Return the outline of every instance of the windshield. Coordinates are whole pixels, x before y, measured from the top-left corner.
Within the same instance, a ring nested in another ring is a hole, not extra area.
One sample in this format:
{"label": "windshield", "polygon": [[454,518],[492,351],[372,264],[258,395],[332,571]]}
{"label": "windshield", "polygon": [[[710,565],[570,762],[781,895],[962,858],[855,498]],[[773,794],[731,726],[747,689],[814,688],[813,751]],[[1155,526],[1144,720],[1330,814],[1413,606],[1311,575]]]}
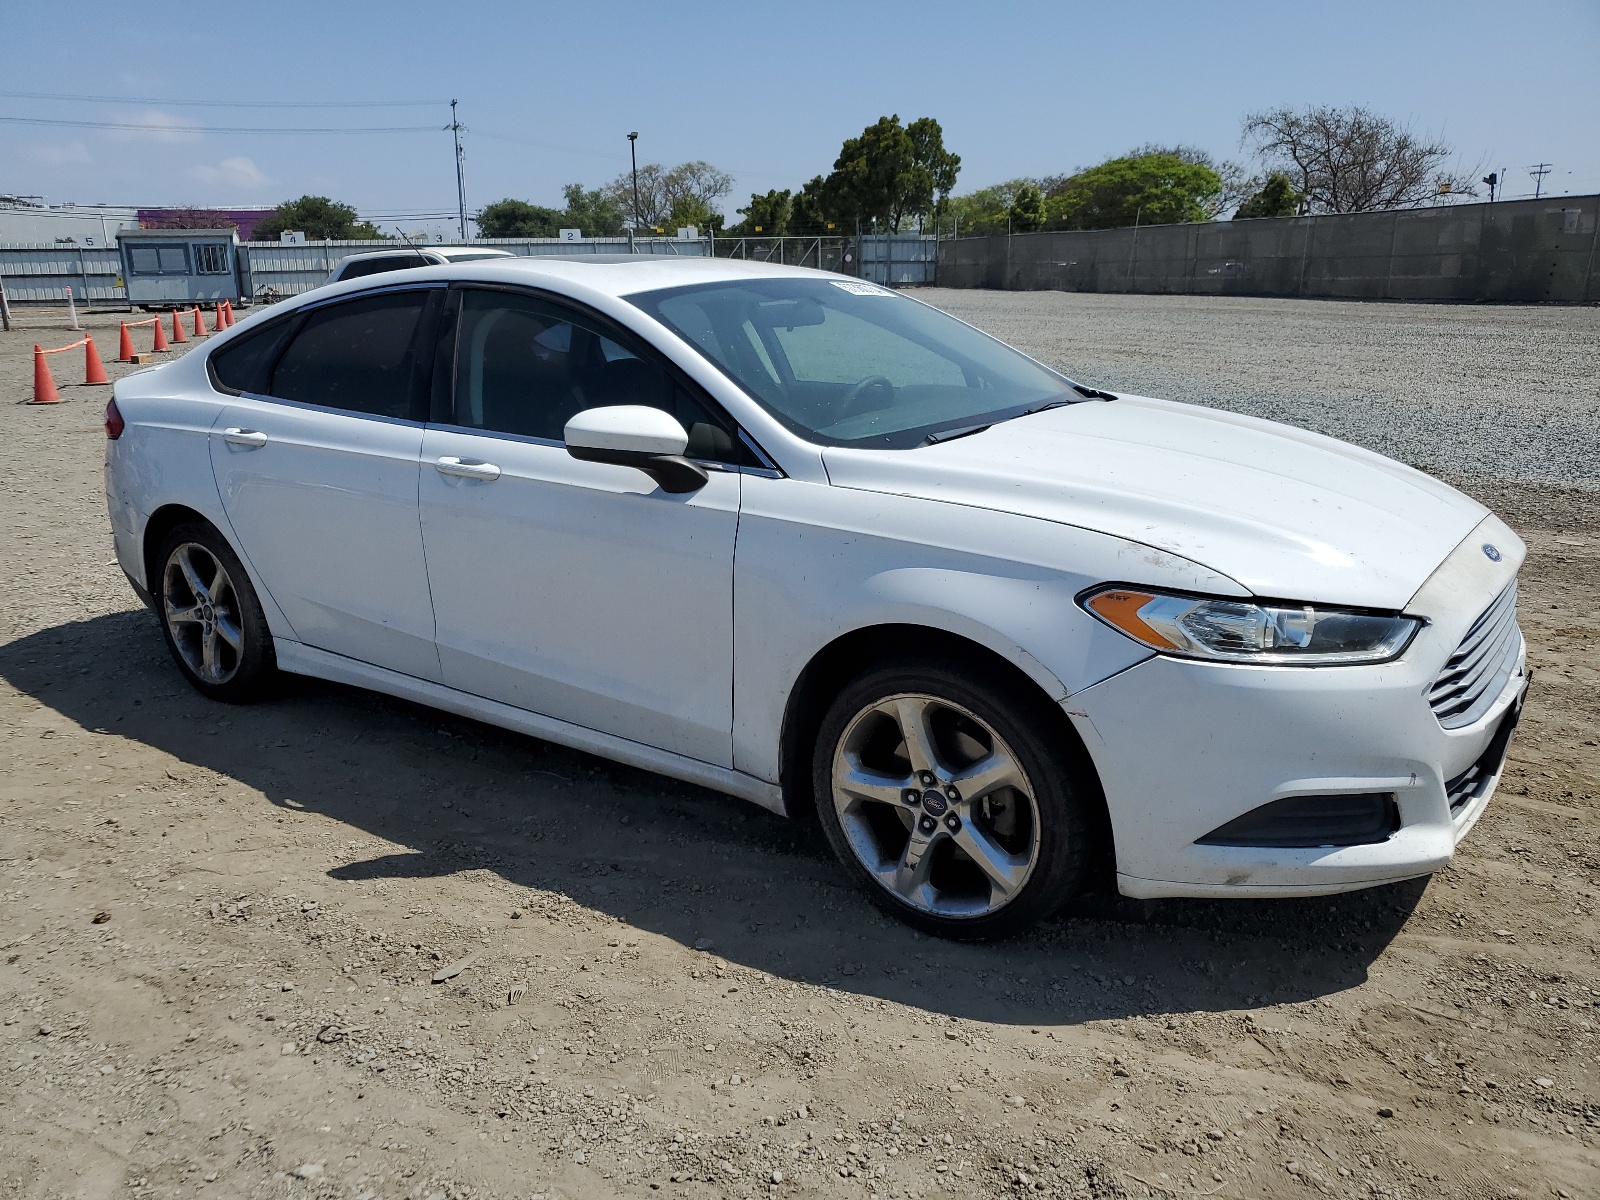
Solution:
{"label": "windshield", "polygon": [[849,278],[781,278],[708,284],[631,295],[627,299],[680,334],[792,429],[811,440],[829,444],[898,449],[991,424],[1052,403],[1078,400],[1069,381],[994,339],[933,308],[876,285]]}

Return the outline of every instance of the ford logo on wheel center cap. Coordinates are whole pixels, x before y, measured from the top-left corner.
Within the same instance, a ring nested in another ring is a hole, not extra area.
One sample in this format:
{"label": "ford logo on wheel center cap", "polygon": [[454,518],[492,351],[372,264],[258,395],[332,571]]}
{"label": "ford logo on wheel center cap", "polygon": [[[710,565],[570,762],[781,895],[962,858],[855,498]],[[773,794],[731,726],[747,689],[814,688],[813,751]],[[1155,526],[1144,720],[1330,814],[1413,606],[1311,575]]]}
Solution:
{"label": "ford logo on wheel center cap", "polygon": [[1483,554],[1493,562],[1500,562],[1503,556],[1496,546],[1491,543],[1485,543],[1482,547]]}
{"label": "ford logo on wheel center cap", "polygon": [[946,798],[940,791],[933,789],[926,789],[922,795],[922,806],[927,813],[933,816],[938,816],[944,813],[949,804]]}

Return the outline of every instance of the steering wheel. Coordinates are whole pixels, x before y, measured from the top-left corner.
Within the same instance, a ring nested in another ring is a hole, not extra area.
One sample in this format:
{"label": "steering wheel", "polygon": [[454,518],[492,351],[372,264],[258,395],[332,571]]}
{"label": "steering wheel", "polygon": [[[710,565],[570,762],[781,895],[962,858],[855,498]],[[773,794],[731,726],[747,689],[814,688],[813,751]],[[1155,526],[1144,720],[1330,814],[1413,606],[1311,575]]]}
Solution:
{"label": "steering wheel", "polygon": [[[895,386],[890,379],[883,375],[877,374],[862,379],[848,389],[839,402],[840,420],[888,407],[893,401]],[[880,388],[884,393],[884,401],[878,404],[861,403],[868,389]]]}

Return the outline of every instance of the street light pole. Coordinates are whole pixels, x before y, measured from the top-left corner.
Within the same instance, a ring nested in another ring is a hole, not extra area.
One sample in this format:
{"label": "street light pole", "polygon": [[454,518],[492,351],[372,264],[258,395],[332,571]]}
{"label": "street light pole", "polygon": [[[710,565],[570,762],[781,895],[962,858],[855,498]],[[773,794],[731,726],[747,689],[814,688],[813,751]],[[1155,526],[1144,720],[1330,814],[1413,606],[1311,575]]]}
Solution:
{"label": "street light pole", "polygon": [[641,223],[637,168],[636,145],[638,134],[635,130],[627,135],[630,143],[630,157],[632,165],[632,183],[634,202],[634,227],[636,232]]}

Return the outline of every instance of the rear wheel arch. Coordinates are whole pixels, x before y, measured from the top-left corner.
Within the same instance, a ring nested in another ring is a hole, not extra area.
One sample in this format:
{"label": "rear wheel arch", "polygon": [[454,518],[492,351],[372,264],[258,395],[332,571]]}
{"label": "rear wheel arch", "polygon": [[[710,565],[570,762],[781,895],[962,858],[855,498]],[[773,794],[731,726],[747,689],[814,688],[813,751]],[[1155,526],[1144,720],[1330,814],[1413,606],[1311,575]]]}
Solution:
{"label": "rear wheel arch", "polygon": [[829,706],[844,688],[862,672],[886,662],[914,657],[938,659],[953,668],[975,670],[1003,682],[1008,692],[1038,714],[1096,787],[1092,806],[1097,816],[1097,858],[1108,870],[1114,860],[1109,817],[1095,764],[1072,722],[1042,684],[1023,668],[985,644],[940,628],[911,624],[887,624],[860,628],[840,636],[817,652],[797,677],[786,704],[780,742],[780,782],[788,816],[814,820],[815,800],[811,776],[812,747]]}
{"label": "rear wheel arch", "polygon": [[144,572],[144,583],[151,596],[158,596],[161,565],[158,560],[163,543],[170,531],[180,525],[197,521],[216,528],[216,523],[203,514],[185,505],[169,504],[157,509],[146,522],[142,538],[141,559]]}

